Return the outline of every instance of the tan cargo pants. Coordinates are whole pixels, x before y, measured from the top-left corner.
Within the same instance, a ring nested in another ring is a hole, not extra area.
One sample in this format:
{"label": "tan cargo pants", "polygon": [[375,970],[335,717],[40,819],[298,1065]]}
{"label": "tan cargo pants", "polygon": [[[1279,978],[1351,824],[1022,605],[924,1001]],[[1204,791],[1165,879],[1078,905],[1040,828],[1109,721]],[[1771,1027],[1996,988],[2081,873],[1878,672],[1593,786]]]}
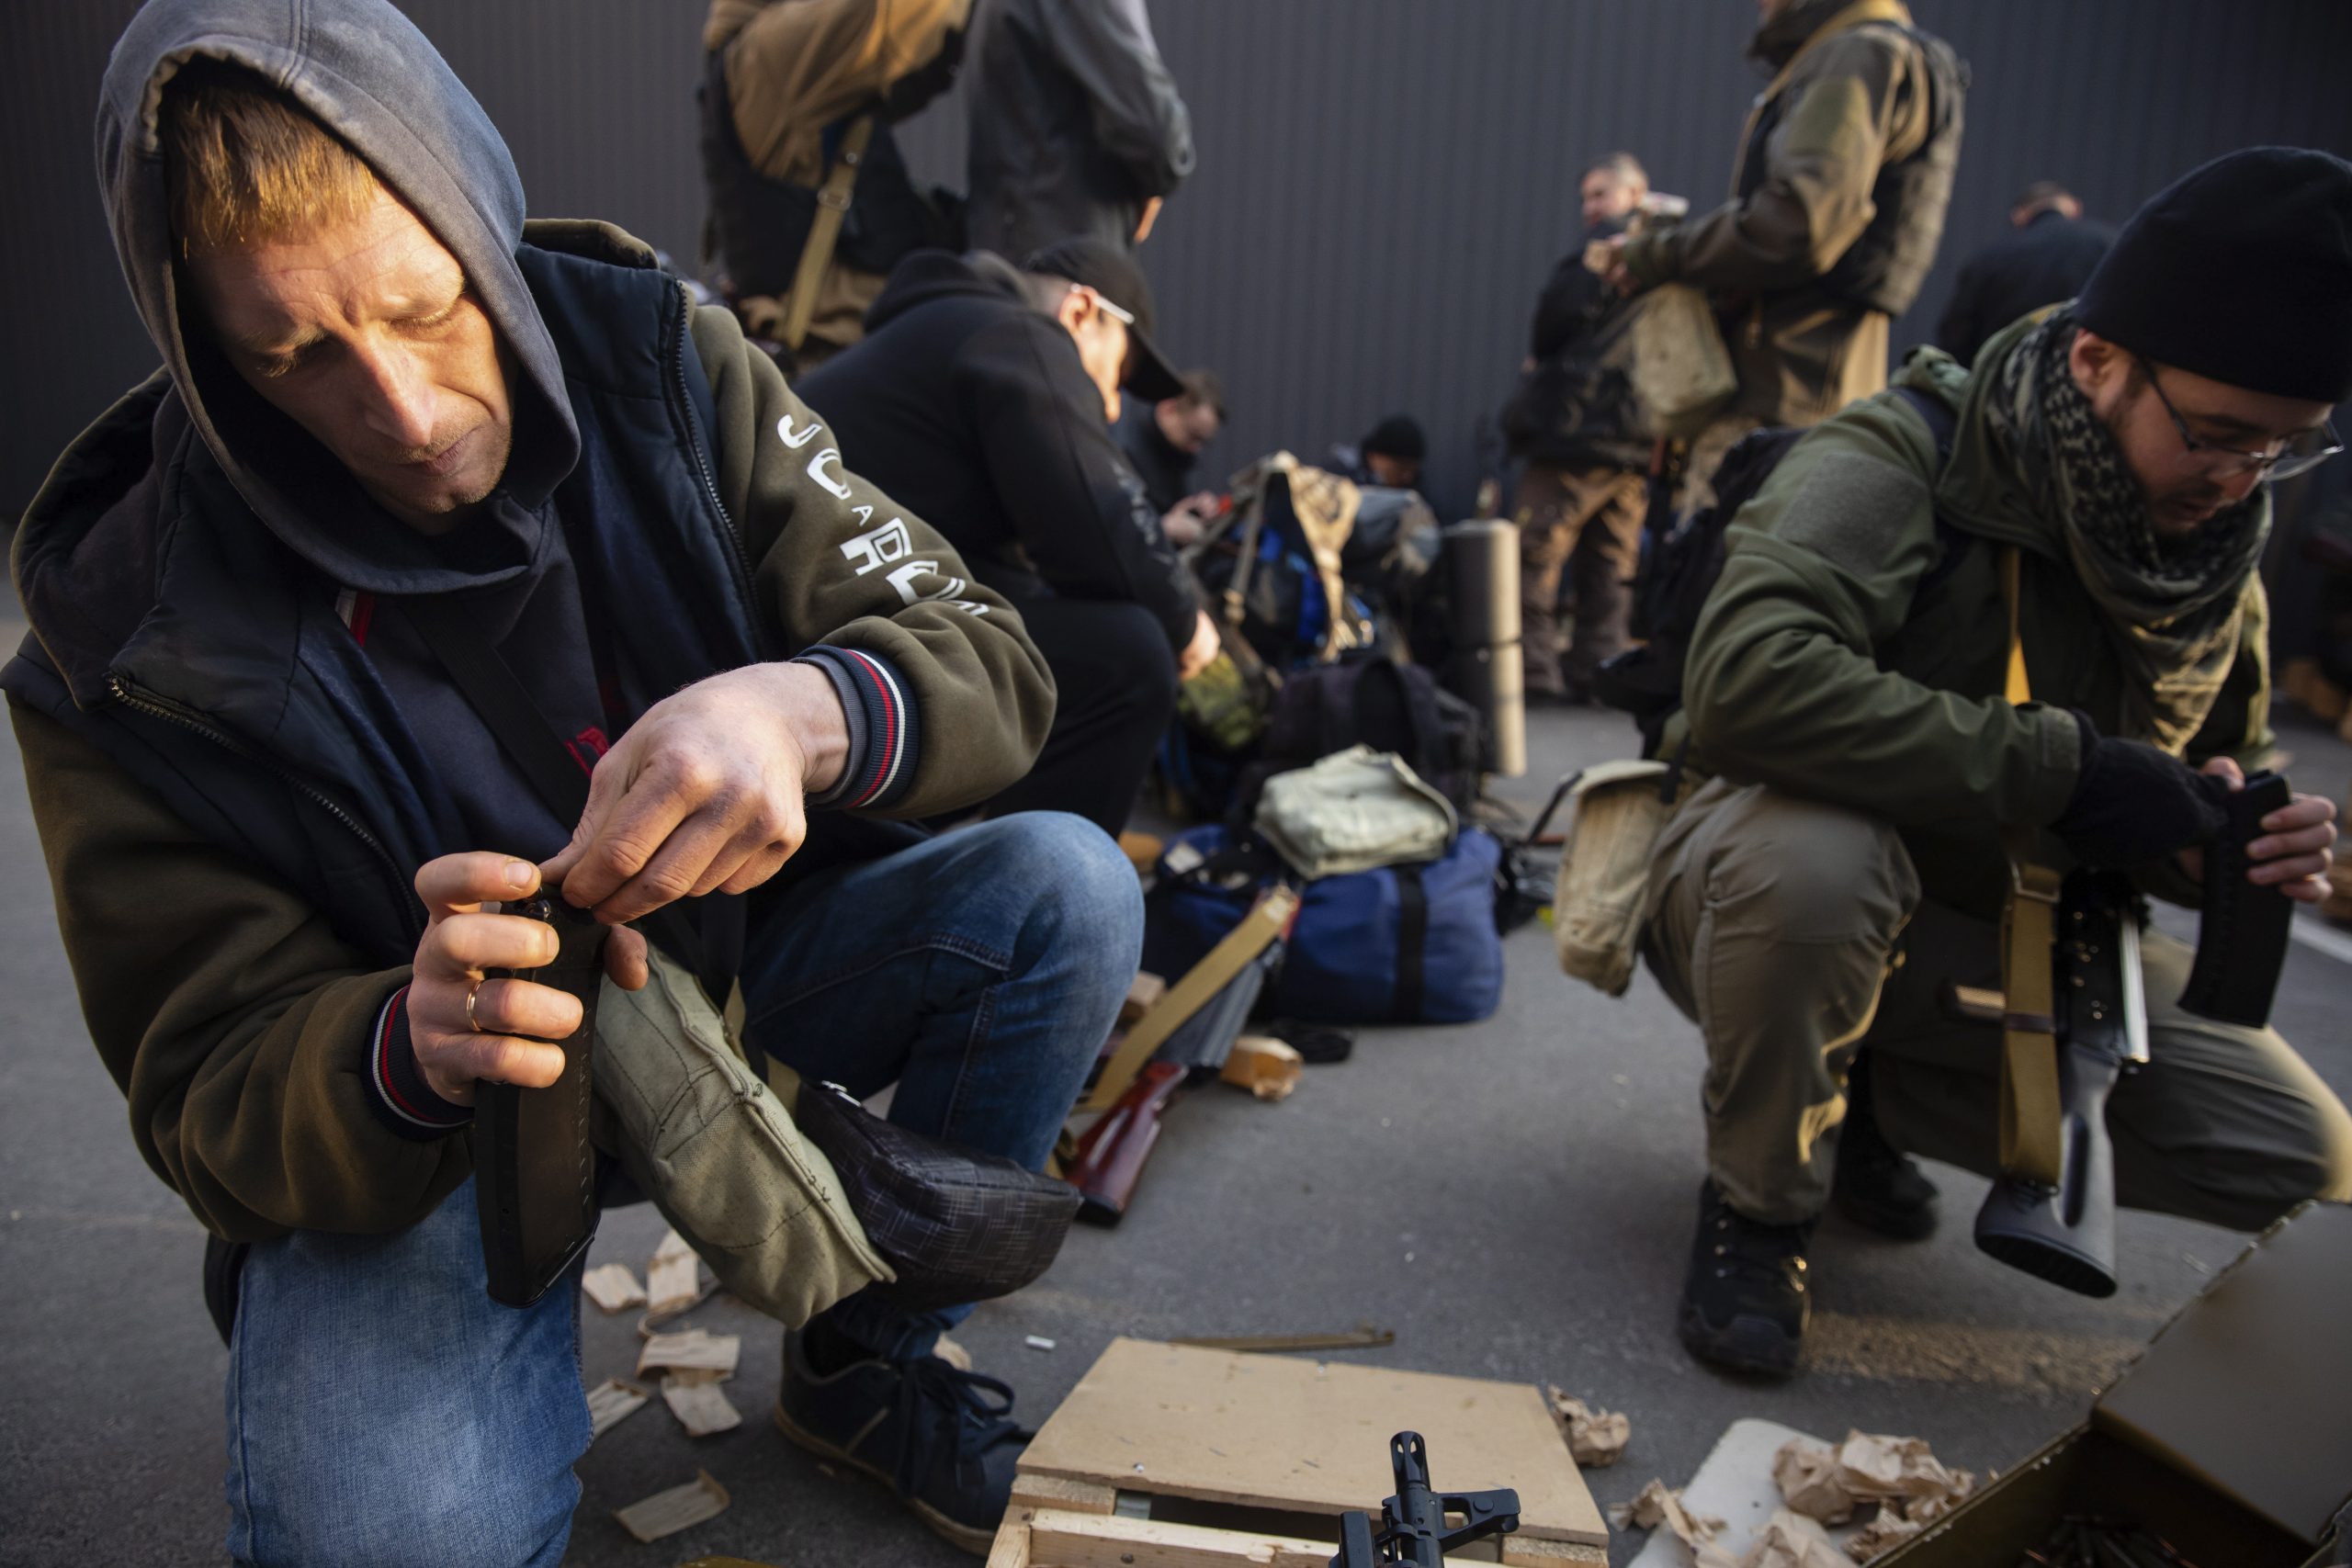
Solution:
{"label": "tan cargo pants", "polygon": [[[1612,467],[1569,469],[1530,462],[1523,469],[1514,495],[1513,514],[1521,531],[1521,645],[1525,687],[1529,694],[1559,696],[1572,686],[1589,688],[1598,664],[1626,648],[1632,582],[1638,564],[1646,499],[1646,479],[1641,474]],[[1564,637],[1559,625],[1558,601],[1565,575],[1575,603],[1573,632]]]}
{"label": "tan cargo pants", "polygon": [[[1896,1147],[1990,1175],[1996,1163],[1997,1029],[1949,1018],[1938,998],[1941,983],[2000,986],[1996,926],[1924,899],[1908,854],[1891,826],[1860,813],[1717,779],[1700,787],[1668,823],[1659,841],[1643,953],[1671,1000],[1701,1026],[1709,1057],[1703,1093],[1709,1172],[1736,1211],[1765,1223],[1799,1223],[1820,1213],[1827,1197],[1847,1071],[1859,1046],[1871,1049],[1873,1103],[1881,1127]],[[2277,1032],[2213,1023],[2177,1007],[2193,956],[2187,945],[2151,931],[2143,945],[2152,1061],[2120,1081],[2108,1106],[2120,1202],[2245,1230],[2257,1229],[2303,1198],[2352,1198],[2352,1115]]]}

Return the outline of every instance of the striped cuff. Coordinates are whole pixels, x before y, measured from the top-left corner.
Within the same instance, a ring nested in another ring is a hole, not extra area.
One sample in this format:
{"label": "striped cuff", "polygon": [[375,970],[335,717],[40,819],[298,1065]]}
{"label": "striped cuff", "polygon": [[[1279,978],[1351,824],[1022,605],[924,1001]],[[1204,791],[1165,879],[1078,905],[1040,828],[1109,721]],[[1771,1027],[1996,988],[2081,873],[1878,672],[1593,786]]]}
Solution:
{"label": "striped cuff", "polygon": [[918,755],[919,720],[903,677],[888,660],[864,650],[819,644],[793,661],[819,666],[831,678],[848,722],[849,747],[841,779],[808,805],[861,810],[887,807],[904,796],[912,784]]}
{"label": "striped cuff", "polygon": [[467,1126],[472,1119],[472,1108],[443,1100],[426,1085],[418,1070],[409,1031],[405,999],[410,987],[403,986],[388,998],[373,1027],[368,1055],[368,1077],[371,1104],[390,1128],[401,1136],[420,1142],[436,1139]]}

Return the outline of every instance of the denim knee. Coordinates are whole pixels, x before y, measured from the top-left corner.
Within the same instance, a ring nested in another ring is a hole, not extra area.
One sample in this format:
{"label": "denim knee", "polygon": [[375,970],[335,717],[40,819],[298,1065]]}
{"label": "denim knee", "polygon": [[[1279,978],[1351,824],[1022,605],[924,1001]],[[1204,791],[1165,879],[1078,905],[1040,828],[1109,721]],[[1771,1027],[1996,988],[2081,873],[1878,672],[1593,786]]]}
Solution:
{"label": "denim knee", "polygon": [[985,825],[1005,834],[1005,873],[1021,879],[1025,914],[1016,952],[1026,965],[1045,959],[1047,948],[1057,949],[1057,967],[1114,970],[1122,995],[1140,959],[1145,916],[1138,877],[1114,840],[1083,818],[1063,812],[1023,812]]}

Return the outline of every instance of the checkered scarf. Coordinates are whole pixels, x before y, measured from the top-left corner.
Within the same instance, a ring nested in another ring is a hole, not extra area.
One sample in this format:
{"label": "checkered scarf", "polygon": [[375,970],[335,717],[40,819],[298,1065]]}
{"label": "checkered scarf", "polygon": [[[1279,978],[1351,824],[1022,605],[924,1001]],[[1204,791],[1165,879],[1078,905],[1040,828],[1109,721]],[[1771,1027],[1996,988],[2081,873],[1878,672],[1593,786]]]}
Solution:
{"label": "checkered scarf", "polygon": [[2023,337],[1992,373],[1987,412],[1996,439],[2023,474],[2039,512],[2057,517],[2073,567],[2098,606],[2126,677],[2126,730],[2180,755],[2205,718],[2236,655],[2248,581],[2258,561],[2271,520],[2266,486],[2176,541],[2156,535],[2143,493],[2110,431],[2075,382],[2067,362],[2076,326],[2071,313],[2060,310]]}

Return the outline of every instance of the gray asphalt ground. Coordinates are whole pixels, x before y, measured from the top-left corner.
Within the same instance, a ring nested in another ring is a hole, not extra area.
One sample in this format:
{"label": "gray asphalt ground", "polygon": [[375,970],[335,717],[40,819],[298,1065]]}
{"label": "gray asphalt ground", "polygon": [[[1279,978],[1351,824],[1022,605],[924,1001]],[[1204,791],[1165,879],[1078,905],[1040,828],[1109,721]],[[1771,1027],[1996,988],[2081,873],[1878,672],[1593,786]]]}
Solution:
{"label": "gray asphalt ground", "polygon": [[[1633,1443],[1622,1464],[1587,1478],[1603,1506],[1628,1498],[1654,1474],[1681,1483],[1732,1419],[1753,1414],[1833,1437],[1851,1427],[1922,1436],[1951,1463],[2007,1468],[2074,1422],[2118,1367],[2239,1250],[2240,1237],[2184,1222],[2132,1214],[2120,1223],[2121,1292],[2104,1303],[2069,1295],[1991,1264],[1967,1240],[1983,1182],[1939,1167],[1948,1224],[1931,1242],[1899,1247],[1827,1221],[1814,1253],[1818,1307],[1803,1376],[1778,1387],[1746,1383],[1700,1369],[1677,1346],[1671,1322],[1700,1177],[1698,1040],[1645,977],[1615,1002],[1563,979],[1540,925],[1514,935],[1502,1010],[1480,1026],[1365,1031],[1351,1063],[1314,1069],[1291,1100],[1269,1105],[1212,1086],[1179,1106],[1128,1220],[1114,1232],[1080,1230],[1040,1286],[979,1310],[959,1335],[984,1369],[1010,1379],[1033,1421],[1050,1412],[1112,1337],[1294,1333],[1373,1323],[1396,1332],[1393,1348],[1351,1355],[1393,1367],[1554,1383],[1632,1416]],[[0,743],[0,1564],[208,1562],[222,1561],[221,1348],[200,1305],[198,1227],[133,1153],[119,1097],[90,1049],[77,1011],[10,742]],[[767,1425],[778,1356],[773,1325],[722,1297],[688,1321],[744,1337],[743,1365],[727,1390],[747,1418],[733,1433],[690,1441],[657,1402],[605,1436],[587,1455],[570,1562],[618,1568],[663,1568],[711,1552],[790,1565],[965,1562],[864,1479],[824,1473]],[[2276,1018],[2339,1092],[2352,1093],[2352,967],[2300,943],[2290,954]],[[1606,714],[1534,715],[1531,773],[1500,793],[1532,806],[1563,772],[1628,750],[1630,730]],[[734,1499],[721,1517],[653,1546],[636,1544],[610,1511],[692,1476],[707,1469]],[[2282,716],[2300,785],[2344,796],[2352,749]],[[590,1383],[633,1369],[634,1314],[609,1319],[586,1310],[582,1362]],[[593,1259],[643,1266],[662,1227],[645,1206],[607,1215]],[[13,649],[22,630],[0,607],[0,648]],[[1627,1562],[1640,1538],[1620,1537],[1611,1561]]]}

